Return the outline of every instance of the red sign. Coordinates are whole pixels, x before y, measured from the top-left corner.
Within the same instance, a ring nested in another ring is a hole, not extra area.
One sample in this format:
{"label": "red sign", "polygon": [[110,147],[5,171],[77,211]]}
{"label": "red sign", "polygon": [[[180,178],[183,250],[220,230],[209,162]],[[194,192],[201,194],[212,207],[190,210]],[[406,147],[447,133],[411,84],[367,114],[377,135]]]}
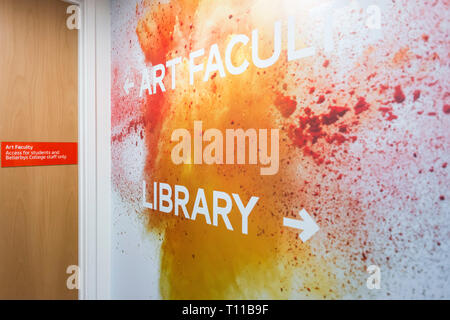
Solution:
{"label": "red sign", "polygon": [[77,143],[62,143],[40,142],[1,142],[1,168],[10,167],[37,166],[64,165],[78,164],[78,156]]}

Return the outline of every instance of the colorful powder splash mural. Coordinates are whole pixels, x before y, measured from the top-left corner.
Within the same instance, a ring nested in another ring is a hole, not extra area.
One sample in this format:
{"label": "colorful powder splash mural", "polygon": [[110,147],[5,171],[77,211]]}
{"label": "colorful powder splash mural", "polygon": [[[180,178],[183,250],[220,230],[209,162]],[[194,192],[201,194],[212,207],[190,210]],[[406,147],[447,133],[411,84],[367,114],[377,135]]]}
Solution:
{"label": "colorful powder splash mural", "polygon": [[[450,58],[448,1],[298,1],[241,0],[217,1],[197,0],[183,1],[112,1],[112,96],[113,262],[113,297],[120,298],[206,299],[361,299],[450,298],[450,180],[448,175],[450,156],[450,88],[448,79]],[[277,129],[279,133],[279,169],[274,175],[260,175],[260,164],[194,164],[192,155],[185,164],[175,164],[170,157],[177,142],[170,138],[176,129],[186,129],[195,139],[194,121],[202,121],[201,136],[209,127],[225,133],[227,129]],[[207,222],[207,215],[198,214],[196,220],[147,208],[142,204],[153,197],[153,182],[185,186],[191,197],[186,210],[192,213],[197,189],[204,189],[206,202],[211,209],[214,190],[239,195],[244,205],[254,196],[260,198],[248,218],[248,233],[241,232],[241,214],[235,204],[228,215],[233,231],[220,218],[216,226]],[[299,239],[300,231],[283,225],[283,218],[300,219],[298,214],[304,208],[320,228],[307,242]],[[227,48],[235,35],[244,35],[249,39],[234,46],[228,60],[236,67],[249,62],[244,71],[234,75],[225,64]],[[259,67],[252,52],[257,44],[259,59],[267,59],[277,52],[277,21],[280,25],[279,56],[267,67]],[[380,289],[369,289],[367,267],[377,265],[381,275]],[[294,49],[315,48],[292,60],[289,27],[295,37]],[[191,76],[190,54],[202,49],[194,63],[204,68]],[[178,58],[173,79],[171,68],[156,68]],[[216,68],[207,73],[210,56],[214,58]],[[215,44],[219,55],[210,55]]]}

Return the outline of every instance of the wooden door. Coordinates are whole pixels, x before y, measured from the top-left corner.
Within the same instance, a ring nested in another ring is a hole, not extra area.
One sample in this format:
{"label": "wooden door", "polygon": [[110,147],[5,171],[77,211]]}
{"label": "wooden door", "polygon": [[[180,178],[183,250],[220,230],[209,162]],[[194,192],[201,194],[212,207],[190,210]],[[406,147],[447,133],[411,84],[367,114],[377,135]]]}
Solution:
{"label": "wooden door", "polygon": [[[78,142],[77,102],[78,98],[78,30],[68,30],[66,25],[68,4],[58,0],[0,0],[0,141],[31,142]],[[11,168],[0,169],[0,299],[77,299],[77,290],[67,290],[66,283],[67,277],[66,270],[69,265],[77,265],[78,215],[77,166],[60,166]]]}

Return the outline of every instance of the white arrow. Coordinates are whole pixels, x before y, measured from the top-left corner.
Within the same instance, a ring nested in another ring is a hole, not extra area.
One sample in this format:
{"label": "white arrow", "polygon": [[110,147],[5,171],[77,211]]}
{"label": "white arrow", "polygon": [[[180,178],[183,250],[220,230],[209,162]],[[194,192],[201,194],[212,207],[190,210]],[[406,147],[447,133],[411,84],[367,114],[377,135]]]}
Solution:
{"label": "white arrow", "polygon": [[299,213],[299,214],[303,220],[297,220],[289,218],[283,218],[283,225],[289,227],[304,231],[299,234],[299,238],[304,242],[310,239],[320,228],[304,208]]}
{"label": "white arrow", "polygon": [[134,83],[128,80],[130,79],[127,78],[123,88],[127,95],[129,94],[129,89],[133,88],[134,87]]}

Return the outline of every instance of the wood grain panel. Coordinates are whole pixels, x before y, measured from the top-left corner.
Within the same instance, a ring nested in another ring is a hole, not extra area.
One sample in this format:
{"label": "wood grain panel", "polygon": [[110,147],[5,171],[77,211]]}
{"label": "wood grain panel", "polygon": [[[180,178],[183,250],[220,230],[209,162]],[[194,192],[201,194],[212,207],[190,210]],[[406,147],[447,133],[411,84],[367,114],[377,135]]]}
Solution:
{"label": "wood grain panel", "polygon": [[[66,28],[66,9],[68,4],[58,0],[0,0],[0,141],[74,142],[78,140],[77,122],[78,50],[77,31]],[[77,166],[53,166],[49,167],[8,168],[0,169],[0,299],[76,299],[78,291],[66,289],[67,266],[77,264],[78,218]]]}

